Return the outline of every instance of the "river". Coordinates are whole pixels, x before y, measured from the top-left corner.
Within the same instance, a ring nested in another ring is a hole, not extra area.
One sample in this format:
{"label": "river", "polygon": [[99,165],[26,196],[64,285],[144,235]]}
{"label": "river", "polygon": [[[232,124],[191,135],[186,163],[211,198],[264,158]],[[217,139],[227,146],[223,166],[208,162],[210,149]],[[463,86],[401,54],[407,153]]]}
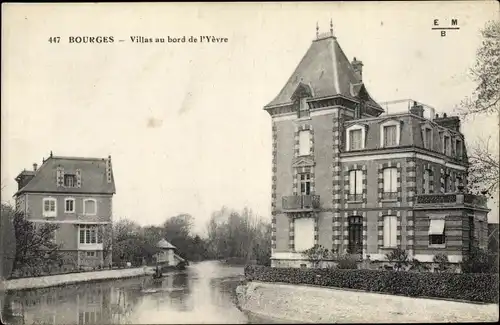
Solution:
{"label": "river", "polygon": [[161,281],[154,281],[149,277],[143,277],[78,284],[40,289],[13,291],[7,293],[3,315],[8,324],[69,324],[83,325],[88,324],[156,324],[207,323],[269,323],[273,320],[258,317],[241,312],[235,305],[235,288],[243,276],[243,267],[230,266],[214,261],[192,263],[185,271],[167,274]]}

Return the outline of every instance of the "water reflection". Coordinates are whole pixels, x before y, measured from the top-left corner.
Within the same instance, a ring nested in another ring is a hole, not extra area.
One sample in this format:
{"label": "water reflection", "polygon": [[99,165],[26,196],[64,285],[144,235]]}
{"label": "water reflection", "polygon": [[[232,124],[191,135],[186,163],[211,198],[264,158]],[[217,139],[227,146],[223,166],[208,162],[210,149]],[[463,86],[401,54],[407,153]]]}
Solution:
{"label": "water reflection", "polygon": [[9,324],[42,324],[46,325],[63,324],[77,325],[96,324],[119,324],[132,323],[136,324],[175,323],[249,323],[248,317],[234,306],[234,290],[243,273],[243,268],[225,266],[215,262],[204,262],[191,265],[188,269],[180,273],[168,274],[161,280],[154,280],[149,277],[127,279],[71,285],[61,287],[8,292],[3,315]]}

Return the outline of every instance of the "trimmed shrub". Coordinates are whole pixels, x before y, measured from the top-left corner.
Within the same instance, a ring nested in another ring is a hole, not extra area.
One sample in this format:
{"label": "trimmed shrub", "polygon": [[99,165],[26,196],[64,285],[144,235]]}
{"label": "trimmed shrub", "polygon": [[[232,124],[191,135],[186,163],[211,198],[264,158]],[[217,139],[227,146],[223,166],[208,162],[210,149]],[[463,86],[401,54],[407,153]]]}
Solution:
{"label": "trimmed shrub", "polygon": [[348,254],[344,254],[344,255],[339,256],[337,262],[338,262],[337,267],[337,268],[342,269],[357,269],[358,267],[358,263],[357,258],[353,255]]}
{"label": "trimmed shrub", "polygon": [[443,298],[492,303],[498,303],[498,274],[469,274],[447,273],[425,273],[401,272],[359,269],[355,270],[337,269],[311,269],[289,268],[275,268],[259,266],[246,266],[245,271],[245,276],[248,281],[279,282],[293,284],[307,284],[341,288],[347,288],[367,291],[403,295],[413,297],[426,297]]}

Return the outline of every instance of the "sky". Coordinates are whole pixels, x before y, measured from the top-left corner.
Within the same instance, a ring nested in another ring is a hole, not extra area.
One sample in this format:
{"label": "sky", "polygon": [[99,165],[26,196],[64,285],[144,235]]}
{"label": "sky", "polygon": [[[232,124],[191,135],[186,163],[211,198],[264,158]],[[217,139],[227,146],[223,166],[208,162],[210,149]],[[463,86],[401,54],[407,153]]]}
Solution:
{"label": "sky", "polygon": [[[481,41],[480,30],[488,20],[498,19],[498,3],[494,1],[448,2],[229,3],[69,4],[2,4],[2,54],[1,163],[2,201],[11,201],[17,186],[14,179],[23,168],[31,169],[33,163],[41,164],[51,151],[58,156],[112,157],[117,192],[113,202],[114,219],[127,218],[144,225],[161,223],[168,217],[187,212],[196,219],[196,230],[202,230],[212,212],[224,206],[240,210],[246,206],[265,218],[270,219],[271,187],[271,118],[262,108],[278,94],[314,39],[318,22],[321,32],[328,32],[331,18],[335,35],[347,56],[363,61],[363,79],[373,98],[379,102],[411,98],[450,114],[465,96],[470,95],[475,85],[468,75]],[[493,135],[494,150],[498,150],[498,126],[493,118],[482,117],[465,121],[462,129],[468,144]],[[131,43],[130,36],[156,37],[211,36],[228,38],[228,43]],[[68,36],[114,36],[113,44],[68,44]],[[448,27],[452,18],[458,19],[460,30],[451,30],[445,38],[431,28],[435,18]],[[498,206],[491,204],[490,221],[498,222]],[[49,37],[60,37],[60,43],[49,43]]]}

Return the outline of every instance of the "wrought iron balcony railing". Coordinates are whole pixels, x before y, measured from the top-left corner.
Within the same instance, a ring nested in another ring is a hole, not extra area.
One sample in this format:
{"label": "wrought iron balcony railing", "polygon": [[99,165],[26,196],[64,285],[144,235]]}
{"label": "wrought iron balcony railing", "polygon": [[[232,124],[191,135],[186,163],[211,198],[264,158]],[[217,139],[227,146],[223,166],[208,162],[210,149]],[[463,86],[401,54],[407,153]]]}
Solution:
{"label": "wrought iron balcony railing", "polygon": [[317,209],[319,209],[320,205],[320,195],[296,195],[294,196],[286,196],[282,197],[282,207],[284,211],[311,211]]}
{"label": "wrought iron balcony railing", "polygon": [[398,196],[398,192],[383,192],[383,197],[382,195],[383,200],[397,200]]}
{"label": "wrought iron balcony railing", "polygon": [[358,202],[363,201],[363,195],[361,194],[349,194],[348,197],[348,202]]}
{"label": "wrought iron balcony railing", "polygon": [[416,199],[417,204],[439,204],[456,203],[456,194],[454,193],[438,193],[434,194],[422,194],[417,196],[417,201]]}
{"label": "wrought iron balcony railing", "polygon": [[416,196],[416,202],[418,205],[437,204],[451,205],[456,204],[467,204],[485,208],[487,207],[487,197],[480,195],[468,194],[470,193],[443,193],[425,194],[421,194]]}

